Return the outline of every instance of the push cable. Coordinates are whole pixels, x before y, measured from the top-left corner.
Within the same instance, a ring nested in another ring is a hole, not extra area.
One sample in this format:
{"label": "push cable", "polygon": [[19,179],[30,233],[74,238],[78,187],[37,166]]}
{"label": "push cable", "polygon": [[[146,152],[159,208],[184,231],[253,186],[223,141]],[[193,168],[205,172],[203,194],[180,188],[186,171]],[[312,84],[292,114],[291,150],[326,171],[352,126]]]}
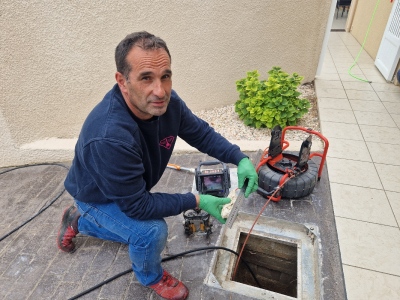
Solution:
{"label": "push cable", "polygon": [[[21,224],[0,238],[0,242],[27,224],[46,210],[58,199],[59,199],[66,189],[64,188],[61,192],[54,197],[47,205],[42,206],[37,213]],[[163,258],[162,262],[168,261],[191,253],[200,251],[209,250],[224,250],[232,253],[239,257],[238,253],[228,248],[216,246],[210,246],[208,247],[198,248],[173,255]],[[77,299],[87,294],[108,283],[122,276],[132,272],[132,268],[129,269],[117,274],[90,288],[73,297],[67,300],[72,300]],[[69,168],[63,164],[53,163],[39,163],[41,164],[28,165],[20,166],[8,169],[4,171],[0,172],[0,175],[19,169],[36,166],[46,166],[44,165],[52,166],[50,165],[60,166],[69,170]],[[258,287],[262,287],[261,286],[254,273],[250,267],[247,262],[242,259],[242,261],[250,272]]]}
{"label": "push cable", "polygon": [[[271,200],[279,191],[283,189],[284,185],[291,179],[295,176],[292,174],[279,186],[278,187],[268,199],[260,211],[253,223],[252,226],[246,236],[245,241],[244,241],[239,255],[235,265],[234,271],[232,276],[232,280],[234,280],[236,275],[237,270],[244,250],[246,246],[247,242],[254,227],[261,215]],[[243,263],[243,258],[242,261]]]}
{"label": "push cable", "polygon": [[[55,201],[61,197],[65,190],[65,187],[61,192],[56,195],[47,205],[42,206],[36,214],[35,214],[27,220],[0,238],[0,242],[27,224],[51,206]],[[70,169],[66,166],[62,164],[54,163],[41,163],[39,164],[27,165],[15,167],[1,172],[0,171],[0,175],[19,169],[36,166],[50,166],[54,165],[55,166],[60,166],[68,170]]]}
{"label": "push cable", "polygon": [[377,0],[372,16],[369,23],[365,37],[360,50],[357,55],[353,63],[349,69],[348,70],[348,74],[354,78],[364,82],[371,83],[373,82],[371,81],[360,78],[356,76],[351,73],[352,68],[355,66],[358,60],[360,55],[364,48],[367,38],[369,34],[370,28],[375,16],[375,14],[379,5],[380,1],[381,0]]}
{"label": "push cable", "polygon": [[[207,250],[224,250],[232,253],[236,255],[236,257],[240,255],[236,252],[228,248],[217,246],[208,246],[210,247],[195,248],[197,249],[190,250],[177,254],[166,257],[162,259],[162,262],[168,261],[188,254],[195,252]],[[96,285],[68,299],[69,300],[74,300],[79,298],[89,293],[110,282],[118,278],[131,272],[132,272],[132,269],[128,269],[111,277]],[[256,283],[258,287],[262,287],[261,286],[255,275],[248,264],[242,259],[242,261],[248,269]]]}

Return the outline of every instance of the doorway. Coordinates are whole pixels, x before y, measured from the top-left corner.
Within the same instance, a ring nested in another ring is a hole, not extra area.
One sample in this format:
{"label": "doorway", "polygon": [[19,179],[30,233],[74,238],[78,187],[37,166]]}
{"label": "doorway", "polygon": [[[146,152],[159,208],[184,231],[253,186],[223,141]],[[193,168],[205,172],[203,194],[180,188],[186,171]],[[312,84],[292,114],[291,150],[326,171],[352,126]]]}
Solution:
{"label": "doorway", "polygon": [[334,15],[333,17],[331,31],[334,32],[345,32],[347,27],[347,23],[349,18],[350,9],[352,1],[343,1],[337,0],[337,3]]}

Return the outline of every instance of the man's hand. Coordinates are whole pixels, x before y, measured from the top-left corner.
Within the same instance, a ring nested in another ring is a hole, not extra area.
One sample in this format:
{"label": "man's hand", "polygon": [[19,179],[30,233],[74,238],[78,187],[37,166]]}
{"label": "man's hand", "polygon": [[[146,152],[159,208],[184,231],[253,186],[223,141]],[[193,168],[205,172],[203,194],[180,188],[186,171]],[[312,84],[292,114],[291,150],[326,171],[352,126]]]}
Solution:
{"label": "man's hand", "polygon": [[227,198],[221,198],[210,195],[200,195],[199,206],[199,208],[205,211],[211,215],[219,221],[220,223],[225,224],[226,220],[226,219],[222,218],[221,214],[222,208],[225,204],[231,203],[231,199]]}
{"label": "man's hand", "polygon": [[248,184],[245,193],[245,197],[247,198],[250,194],[251,193],[256,191],[258,187],[258,176],[256,171],[251,161],[247,158],[248,157],[244,158],[239,162],[237,171],[238,177],[238,188],[242,188],[246,179],[248,179]]}

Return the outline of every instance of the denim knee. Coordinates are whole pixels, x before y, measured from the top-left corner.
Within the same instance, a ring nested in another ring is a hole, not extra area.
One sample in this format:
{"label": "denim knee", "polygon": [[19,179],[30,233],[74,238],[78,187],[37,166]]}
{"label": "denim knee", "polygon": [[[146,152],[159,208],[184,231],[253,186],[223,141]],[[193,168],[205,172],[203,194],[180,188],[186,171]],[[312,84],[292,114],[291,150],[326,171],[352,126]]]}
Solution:
{"label": "denim knee", "polygon": [[138,229],[142,233],[143,245],[145,248],[156,249],[161,253],[165,246],[168,236],[168,227],[164,219],[159,219],[155,220],[151,220],[141,223],[140,227],[146,227]]}

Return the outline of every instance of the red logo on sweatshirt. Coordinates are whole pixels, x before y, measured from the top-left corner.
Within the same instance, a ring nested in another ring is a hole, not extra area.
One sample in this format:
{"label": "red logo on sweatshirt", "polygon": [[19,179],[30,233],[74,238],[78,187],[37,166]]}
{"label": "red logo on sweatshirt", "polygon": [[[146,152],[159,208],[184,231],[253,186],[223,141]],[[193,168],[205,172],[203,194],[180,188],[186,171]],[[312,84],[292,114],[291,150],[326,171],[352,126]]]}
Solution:
{"label": "red logo on sweatshirt", "polygon": [[161,146],[169,150],[172,146],[174,140],[174,136],[170,136],[165,138],[160,141],[160,146]]}

